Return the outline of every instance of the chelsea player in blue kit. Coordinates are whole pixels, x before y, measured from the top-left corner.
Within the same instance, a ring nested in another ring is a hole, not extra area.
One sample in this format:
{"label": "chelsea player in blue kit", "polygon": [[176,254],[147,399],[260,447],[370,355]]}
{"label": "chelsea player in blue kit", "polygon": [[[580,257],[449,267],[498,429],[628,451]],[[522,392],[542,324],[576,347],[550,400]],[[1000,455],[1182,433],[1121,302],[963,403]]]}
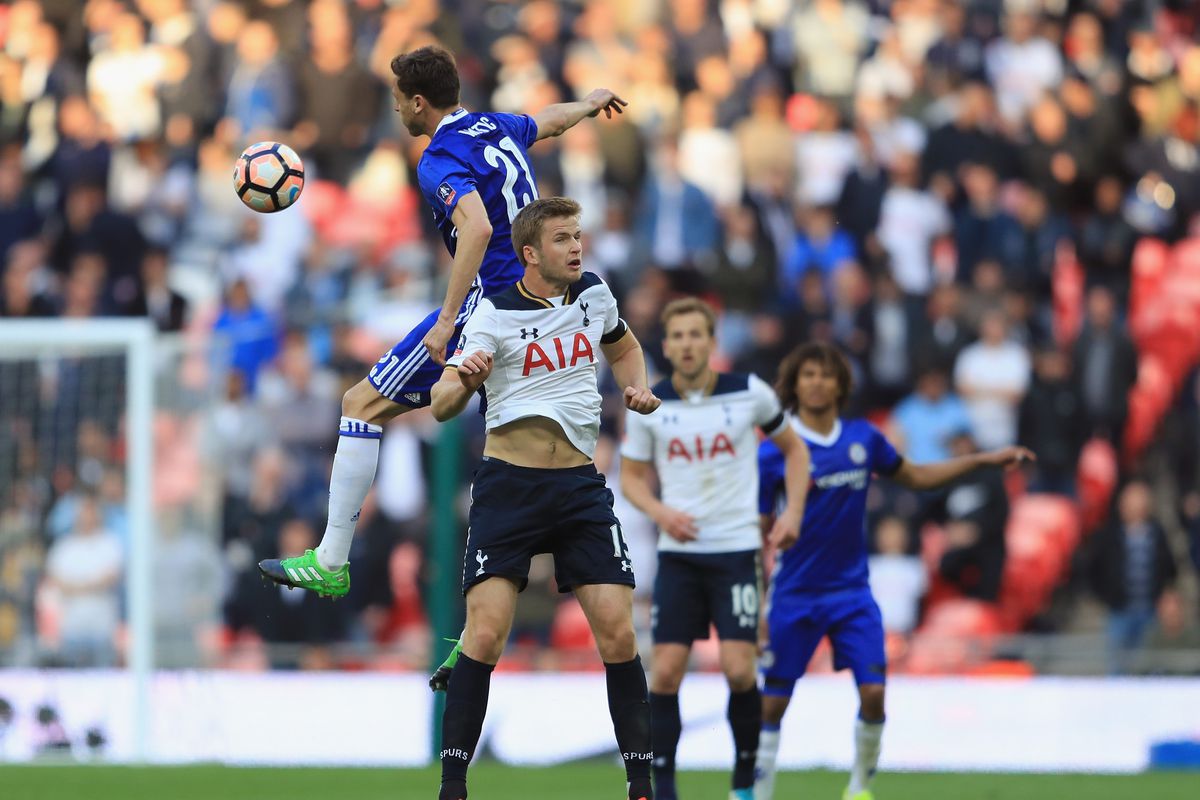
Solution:
{"label": "chelsea player in blue kit", "polygon": [[427,316],[407,337],[382,356],[368,376],[345,394],[329,493],[327,526],[319,547],[299,557],[260,561],[260,573],[277,583],[314,591],[323,596],[342,597],[349,591],[348,554],[361,507],[375,476],[383,424],[404,412],[430,405],[430,389],[440,378],[450,348],[481,298],[510,288],[525,273],[511,245],[511,223],[523,207],[539,197],[526,150],[538,140],[559,135],[589,115],[621,113],[625,102],[607,89],[596,89],[582,101],[552,105],[533,116],[490,112],[473,114],[460,106],[460,82],[453,55],[439,47],[424,47],[396,57],[392,62],[394,106],[409,134],[431,138],[417,166],[418,185],[453,260],[443,307]]}
{"label": "chelsea player in blue kit", "polygon": [[[829,636],[833,648],[835,669],[851,669],[859,689],[860,705],[855,732],[855,757],[845,800],[871,800],[869,783],[877,764],[884,721],[885,651],[882,618],[868,587],[866,501],[872,473],[882,474],[915,491],[941,488],[977,468],[1012,467],[1034,457],[1030,451],[1016,446],[928,464],[916,464],[903,459],[876,428],[864,420],[838,417],[851,392],[851,372],[845,357],[834,347],[819,342],[799,346],[780,366],[776,389],[784,408],[797,416],[794,424],[811,451],[811,479],[798,542],[779,556],[768,592],[766,619],[768,643],[763,653],[763,726],[757,764],[756,800],[772,800],[781,725],[796,680],[802,676],[822,637]],[[769,439],[760,445],[760,512],[773,515],[784,487],[784,458]]]}

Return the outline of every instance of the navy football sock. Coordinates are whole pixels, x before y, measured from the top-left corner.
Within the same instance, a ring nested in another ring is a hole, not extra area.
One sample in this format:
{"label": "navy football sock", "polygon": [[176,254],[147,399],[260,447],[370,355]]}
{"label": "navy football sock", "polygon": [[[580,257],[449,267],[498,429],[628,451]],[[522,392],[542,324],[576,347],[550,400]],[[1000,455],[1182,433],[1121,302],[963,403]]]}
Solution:
{"label": "navy football sock", "polygon": [[[442,747],[441,753],[443,790],[440,795],[441,800],[459,800],[466,797],[465,784],[467,769],[479,740],[488,700],[491,676],[494,666],[473,660],[465,654],[460,654],[449,681],[443,718]],[[462,794],[453,794],[461,789]]]}
{"label": "navy football sock", "polygon": [[759,689],[755,686],[745,692],[730,692],[727,715],[732,732],[735,748],[735,764],[732,779],[732,789],[752,788],[754,784],[756,755],[758,750],[762,716],[762,706]]}
{"label": "navy football sock", "polygon": [[681,733],[681,718],[678,694],[659,694],[653,692],[649,694],[654,759],[653,763],[654,783],[658,800],[675,800],[677,795],[675,781],[675,757]]}
{"label": "navy football sock", "polygon": [[649,783],[652,752],[650,711],[647,698],[647,682],[640,657],[636,656],[632,661],[605,664],[609,707],[618,746],[625,764],[627,778],[632,788],[642,793],[636,795],[652,800],[641,787]]}

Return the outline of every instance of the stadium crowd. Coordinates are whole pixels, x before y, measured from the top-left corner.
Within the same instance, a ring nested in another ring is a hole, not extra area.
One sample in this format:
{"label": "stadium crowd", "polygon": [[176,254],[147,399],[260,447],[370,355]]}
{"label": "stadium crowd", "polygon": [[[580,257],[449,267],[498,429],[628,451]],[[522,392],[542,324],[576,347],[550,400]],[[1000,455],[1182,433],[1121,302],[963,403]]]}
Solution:
{"label": "stadium crowd", "polygon": [[[1200,233],[1200,23],[1190,3],[1168,0],[738,0],[459,2],[428,0],[18,0],[0,6],[0,318],[149,316],[163,333],[206,351],[191,385],[205,401],[154,421],[159,453],[188,478],[156,477],[162,559],[202,565],[163,582],[165,663],[240,663],[319,667],[363,658],[377,665],[422,667],[431,644],[422,598],[429,527],[424,470],[437,429],[425,414],[404,415],[385,435],[378,482],[358,528],[352,601],[340,605],[262,585],[252,567],[259,558],[311,548],[319,532],[342,392],[440,299],[448,260],[416,190],[413,170],[423,144],[406,134],[391,106],[389,60],[397,53],[438,41],[457,53],[466,107],[528,113],[607,85],[630,102],[624,117],[583,124],[531,151],[542,195],[567,194],[583,203],[587,267],[605,276],[656,366],[660,308],[679,293],[701,294],[720,308],[720,365],[772,379],[781,357],[806,338],[834,341],[852,358],[856,387],[850,411],[872,417],[916,461],[1020,442],[1040,453],[1036,468],[1012,481],[984,474],[933,498],[880,487],[872,503],[875,588],[889,628],[903,639],[921,625],[924,603],[966,596],[990,606],[1004,600],[1010,506],[1030,492],[1086,501],[1076,475],[1086,445],[1118,467],[1120,479],[1044,601],[1018,619],[1017,631],[1108,630],[1111,670],[1133,668],[1125,654],[1151,637],[1162,648],[1193,641],[1196,612],[1177,590],[1200,557],[1200,385],[1190,360],[1166,410],[1150,421],[1158,439],[1131,443],[1131,396],[1144,355],[1132,332],[1136,250],[1147,240],[1178,249]],[[0,663],[110,664],[118,660],[125,522],[118,363],[69,357],[48,365],[0,357]],[[260,138],[287,141],[305,157],[308,185],[297,209],[267,217],[244,210],[231,188],[230,169],[241,147]],[[520,607],[515,639],[537,645],[570,642],[576,628],[542,565]],[[620,508],[645,586],[653,571],[653,531],[623,502]],[[184,508],[210,494],[221,511],[215,537],[189,534]],[[621,403],[611,402],[598,461],[613,482]],[[325,645],[345,641],[376,645],[338,656]],[[260,641],[292,647],[241,650],[234,644]]]}

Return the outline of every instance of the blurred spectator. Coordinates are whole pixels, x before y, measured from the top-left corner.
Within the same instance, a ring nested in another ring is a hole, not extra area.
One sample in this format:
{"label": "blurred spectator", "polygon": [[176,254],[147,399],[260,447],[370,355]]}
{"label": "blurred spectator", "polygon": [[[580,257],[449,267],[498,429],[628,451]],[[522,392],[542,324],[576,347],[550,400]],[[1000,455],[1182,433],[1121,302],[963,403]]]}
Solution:
{"label": "blurred spectator", "polygon": [[966,407],[960,399],[950,391],[948,376],[940,366],[925,367],[917,376],[915,391],[896,406],[891,419],[891,428],[895,432],[894,443],[914,463],[929,463],[946,460],[950,457],[950,442],[953,437],[971,428]]}
{"label": "blurred spectator", "polygon": [[291,78],[279,55],[279,39],[269,23],[252,19],[242,28],[237,38],[237,65],[229,81],[226,115],[236,122],[242,135],[256,137],[258,133],[282,129],[291,123],[295,108],[295,93]]}
{"label": "blurred spectator", "polygon": [[796,86],[817,95],[835,98],[849,98],[853,89],[859,58],[868,46],[868,12],[861,4],[852,0],[814,0],[794,16],[792,26],[795,50],[798,56],[794,81]]}
{"label": "blurred spectator", "polygon": [[641,205],[637,217],[639,245],[653,263],[669,270],[694,265],[711,257],[716,248],[719,225],[711,202],[699,188],[685,181],[680,173],[678,148],[668,140],[657,147],[651,179],[643,189]]}
{"label": "blurred spectator", "polygon": [[905,521],[897,516],[886,516],[877,523],[874,539],[876,553],[868,559],[871,592],[879,606],[885,631],[889,633],[909,634],[917,627],[921,599],[927,590],[928,579],[923,562],[910,552],[909,530]]}
{"label": "blurred spectator", "polygon": [[1034,377],[1028,393],[1021,404],[1018,442],[1037,453],[1037,461],[1033,466],[1035,477],[1030,486],[1030,491],[1051,492],[1073,496],[1079,455],[1087,435],[1087,427],[1078,387],[1072,376],[1070,362],[1066,354],[1051,346],[1037,352],[1034,359]]}
{"label": "blurred spectator", "polygon": [[863,260],[873,262],[880,258],[881,252],[876,236],[884,197],[888,186],[888,178],[878,159],[873,138],[867,129],[860,127],[855,131],[858,148],[858,157],[853,169],[847,175],[837,202],[836,213],[838,224],[851,234],[854,239],[856,250]]}
{"label": "blurred spectator", "polygon": [[1108,438],[1119,450],[1128,410],[1128,393],[1137,380],[1137,353],[1132,341],[1118,317],[1113,294],[1107,288],[1096,286],[1087,293],[1085,324],[1074,346],[1073,363],[1089,434]]}
{"label": "blurred spectator", "polygon": [[932,184],[956,181],[960,167],[965,163],[988,164],[1002,180],[1013,177],[1018,169],[1013,145],[1002,137],[996,125],[993,95],[988,85],[982,82],[969,82],[963,86],[953,98],[953,119],[932,131],[922,157],[922,171]]}
{"label": "blurred spectator", "polygon": [[849,234],[837,226],[833,208],[826,206],[800,208],[797,215],[799,219],[797,238],[781,274],[785,299],[795,302],[801,278],[810,271],[815,271],[827,286],[831,284],[833,273],[845,264],[855,259],[855,245]]}
{"label": "blurred spectator", "polygon": [[968,163],[961,166],[962,184],[966,202],[958,212],[954,227],[958,279],[966,283],[980,261],[987,259],[1008,263],[1016,262],[1021,256],[1013,251],[1013,245],[1019,242],[1023,234],[1016,220],[1001,208],[998,177],[990,165]]}
{"label": "blurred spectator", "polygon": [[962,313],[962,293],[956,284],[946,284],[933,288],[926,305],[926,324],[919,327],[912,348],[925,364],[942,366],[947,372],[951,370],[959,354],[970,342],[972,337]]}
{"label": "blurred spectator", "polygon": [[976,80],[983,77],[984,61],[983,43],[967,29],[968,8],[962,3],[951,0],[945,0],[939,4],[940,36],[928,49],[924,59],[929,81],[936,93],[961,84],[965,80]]}
{"label": "blurred spectator", "polygon": [[1052,96],[1045,96],[1034,104],[1030,111],[1030,130],[1033,138],[1022,150],[1026,179],[1045,196],[1051,208],[1061,211],[1069,211],[1085,204],[1089,198],[1091,183],[1098,166],[1094,159],[1102,155],[1098,150],[1090,150],[1083,131],[1069,129],[1067,113]]}
{"label": "blurred spectator", "polygon": [[[1009,509],[1008,498],[1001,471],[990,469],[977,471],[951,485],[932,515],[943,522],[946,536],[946,547],[938,567],[942,577],[967,596],[993,602],[999,593],[1005,558],[1005,533]],[[952,439],[950,450],[952,456],[958,458],[978,451],[971,434],[961,433]]]}
{"label": "blurred spectator", "polygon": [[381,92],[371,76],[355,59],[349,17],[341,4],[319,3],[311,7],[312,41],[311,62],[304,64],[298,79],[298,105],[297,144],[312,154],[317,176],[342,183],[346,182],[365,151],[370,127],[379,115]]}
{"label": "blurred spectator", "polygon": [[870,355],[867,378],[870,407],[891,406],[908,392],[912,381],[911,352],[915,334],[910,308],[891,273],[883,273],[875,281],[872,301],[869,307],[871,326],[870,332],[874,347]]}
{"label": "blurred spectator", "polygon": [[993,41],[987,48],[985,61],[988,78],[997,91],[997,102],[1000,113],[1010,126],[1015,125],[1045,90],[1056,88],[1062,77],[1062,56],[1053,44],[1037,33],[1039,0],[1005,0],[1004,36]]}
{"label": "blurred spectator", "polygon": [[[711,98],[698,91],[688,94],[684,99],[679,146],[680,171],[684,180],[702,189],[715,207],[724,208],[734,205],[742,195],[742,176],[736,141],[732,133],[717,126],[716,108]],[[714,165],[721,165],[715,170]]]}
{"label": "blurred spectator", "polygon": [[146,43],[144,22],[136,13],[128,12],[119,15],[114,22],[107,45],[94,55],[88,67],[87,80],[89,95],[94,106],[117,139],[127,141],[153,136],[160,132],[162,121],[155,91],[163,66],[160,54]]}
{"label": "blurred spectator", "polygon": [[177,332],[183,329],[187,314],[188,305],[186,299],[168,285],[168,250],[156,247],[149,247],[143,257],[141,269],[141,283],[139,294],[131,309],[133,316],[149,316],[160,332]]}
{"label": "blurred spectator", "polygon": [[0,264],[7,260],[11,248],[19,242],[35,237],[40,231],[42,224],[41,217],[27,195],[25,181],[20,162],[15,154],[0,154]]}
{"label": "blurred spectator", "polygon": [[1078,238],[1078,257],[1086,270],[1088,283],[1106,286],[1123,305],[1128,299],[1132,255],[1138,232],[1125,220],[1122,210],[1123,188],[1121,180],[1114,175],[1106,175],[1097,180],[1093,202],[1094,211],[1084,222]]}
{"label": "blurred spectator", "polygon": [[951,231],[951,218],[942,200],[932,193],[920,188],[918,159],[913,153],[897,153],[890,170],[891,182],[883,197],[878,234],[879,242],[887,254],[891,272],[902,291],[910,296],[924,296],[931,290],[934,279],[931,260],[931,250],[934,239]]}
{"label": "blurred spectator", "polygon": [[60,645],[58,656],[65,665],[81,667],[107,667],[116,665],[117,658],[114,639],[119,621],[119,602],[117,590],[121,580],[124,558],[119,540],[103,526],[99,504],[93,495],[85,495],[80,498],[74,524],[67,534],[52,545],[47,555],[46,573],[49,585],[56,593],[56,607]]}
{"label": "blurred spectator", "polygon": [[32,239],[16,243],[8,249],[7,264],[2,276],[3,284],[0,293],[0,317],[41,317],[54,315],[56,305],[50,293],[50,272],[44,263],[45,251],[39,240]]}
{"label": "blurred spectator", "polygon": [[275,325],[267,313],[252,302],[246,282],[239,278],[227,289],[225,304],[213,326],[214,333],[223,340],[222,345],[228,348],[228,363],[244,375],[248,392],[254,393],[260,369],[276,356],[279,345]]}
{"label": "blurred spectator", "polygon": [[956,390],[966,403],[974,438],[982,449],[993,449],[1013,444],[1017,441],[1018,408],[1029,387],[1031,375],[1031,365],[1028,351],[1009,337],[1009,322],[1004,311],[997,309],[985,313],[980,326],[980,340],[961,351],[954,368],[954,381]]}
{"label": "blurred spectator", "polygon": [[1157,605],[1165,593],[1172,592],[1176,576],[1176,566],[1163,528],[1153,515],[1151,488],[1141,480],[1133,480],[1121,490],[1117,503],[1117,519],[1097,538],[1090,567],[1093,590],[1109,609],[1108,629],[1110,674],[1121,674],[1128,671],[1132,656],[1141,648],[1144,639],[1154,624]]}
{"label": "blurred spectator", "polygon": [[858,156],[858,149],[853,135],[842,128],[841,114],[834,103],[824,99],[812,99],[813,127],[796,138],[796,165],[798,176],[797,200],[803,205],[831,205],[837,202],[845,177],[853,168]]}

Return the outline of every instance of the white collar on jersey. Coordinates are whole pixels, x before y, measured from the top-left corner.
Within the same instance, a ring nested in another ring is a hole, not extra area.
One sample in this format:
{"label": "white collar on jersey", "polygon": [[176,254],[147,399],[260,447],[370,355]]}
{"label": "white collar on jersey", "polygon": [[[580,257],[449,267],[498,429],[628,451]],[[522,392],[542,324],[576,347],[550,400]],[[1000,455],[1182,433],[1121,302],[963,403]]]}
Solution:
{"label": "white collar on jersey", "polygon": [[798,417],[793,417],[793,424],[798,434],[803,438],[824,447],[830,447],[834,445],[840,437],[842,430],[842,423],[840,419],[836,420],[834,426],[828,434],[823,435],[811,430],[802,423]]}
{"label": "white collar on jersey", "polygon": [[435,133],[441,129],[445,125],[456,120],[462,116],[468,113],[466,109],[461,107],[443,117],[435,130]]}

